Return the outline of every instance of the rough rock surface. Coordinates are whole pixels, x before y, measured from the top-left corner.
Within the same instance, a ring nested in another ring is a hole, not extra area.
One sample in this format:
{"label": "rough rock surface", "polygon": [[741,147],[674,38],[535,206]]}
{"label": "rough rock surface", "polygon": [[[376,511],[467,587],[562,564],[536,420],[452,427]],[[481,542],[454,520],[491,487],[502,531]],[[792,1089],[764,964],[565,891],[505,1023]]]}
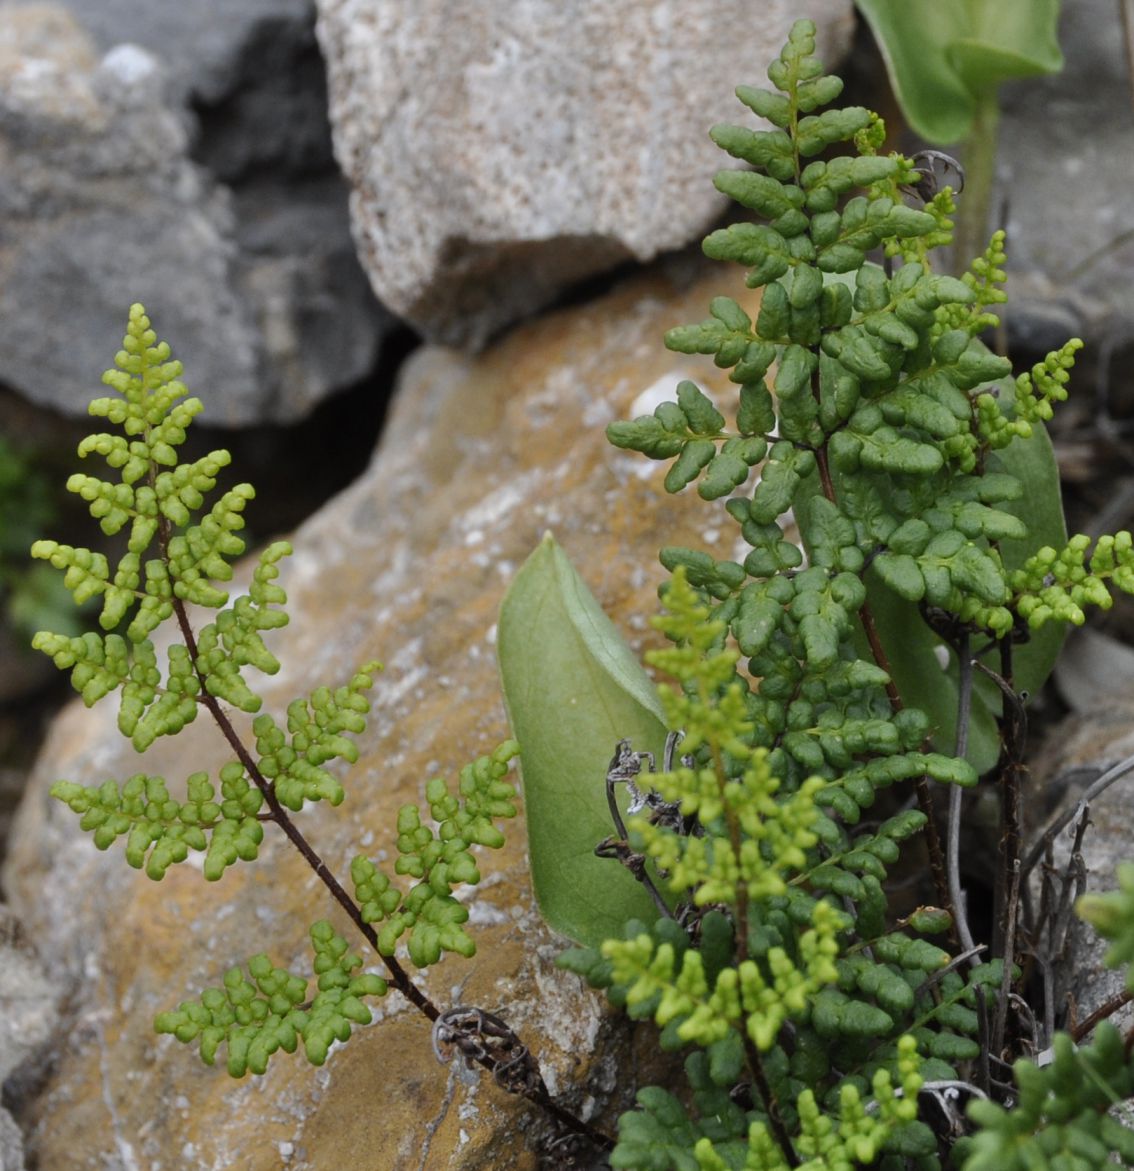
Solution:
{"label": "rough rock surface", "polygon": [[314,40],[312,7],[297,0],[255,0],[236,19],[217,20],[208,2],[142,6],[87,0],[72,6],[0,2],[0,307],[0,380],[33,401],[70,414],[83,414],[105,364],[107,338],[115,338],[130,302],[143,300],[194,358],[200,387],[215,388],[209,420],[223,426],[300,420],[321,398],[369,374],[390,318],[375,302],[352,250],[344,186],[331,158],[323,74]]}
{"label": "rough rock surface", "polygon": [[0,1171],[24,1171],[24,1153],[21,1132],[11,1116],[6,1110],[0,1108]]}
{"label": "rough rock surface", "polygon": [[[710,388],[726,385],[707,360],[667,354],[659,339],[665,327],[702,318],[711,295],[728,293],[755,307],[738,271],[715,270],[689,287],[705,262],[683,259],[625,285],[599,301],[522,326],[479,358],[426,347],[407,366],[387,432],[368,473],[300,529],[280,580],[290,594],[292,626],[271,636],[285,670],[262,689],[273,710],[316,681],[344,679],[356,663],[380,656],[388,667],[376,687],[373,720],[340,810],[312,809],[300,818],[304,830],[338,871],[359,848],[379,857],[402,802],[421,799],[425,780],[491,748],[505,733],[493,648],[495,613],[511,573],[551,527],[607,610],[639,647],[662,575],[655,552],[665,542],[711,547],[722,535],[698,530],[709,509],[694,496],[665,497],[662,466],[608,446],[602,429],[609,420],[647,411],[684,376]],[[72,706],[59,718],[24,803],[3,879],[54,973],[69,988],[67,1026],[48,1086],[29,1117],[29,1148],[42,1167],[192,1166],[201,1170],[364,1167],[421,1171],[534,1168],[525,1133],[538,1123],[528,1108],[433,1058],[427,1025],[391,995],[380,1017],[318,1071],[281,1054],[264,1077],[235,1083],[168,1038],[153,1037],[152,1014],[210,983],[246,954],[268,948],[278,963],[299,962],[308,923],[329,913],[322,888],[287,844],[273,839],[256,866],[240,865],[211,887],[187,864],[156,885],[95,849],[46,789],[60,775],[91,783],[145,769],[174,778],[219,765],[227,754],[204,720],[139,759],[115,733],[113,711]],[[541,923],[531,903],[521,824],[503,851],[486,857],[472,913],[481,952],[471,963],[450,958],[426,975],[432,996],[501,1010],[538,1053],[550,1088],[608,1105],[607,1122],[626,1104],[650,1054],[627,1050],[627,1034],[606,1022],[600,1000],[551,964],[560,944]]]}
{"label": "rough rock surface", "polygon": [[221,21],[214,0],[180,0],[176,3],[138,5],[135,0],[73,0],[65,5],[79,18],[102,53],[123,41],[140,45],[155,53],[164,49],[163,72],[177,100],[192,100],[212,104],[229,96],[243,85],[245,67],[240,58],[249,41],[257,38],[266,25],[297,26],[312,21],[312,0],[244,0],[227,8]]}
{"label": "rough rock surface", "polygon": [[[39,1049],[48,1041],[57,1022],[57,1014],[54,1001],[57,991],[47,978],[20,923],[6,905],[0,903],[0,1085],[4,1086],[5,1103],[12,1106],[22,1098],[20,1084],[31,1080],[31,1064]],[[18,1127],[7,1110],[0,1108],[0,1171],[23,1171],[24,1164],[22,1136]]]}
{"label": "rough rock surface", "polygon": [[1131,91],[1119,9],[1108,0],[1082,0],[1064,9],[1059,32],[1066,68],[1058,75],[1005,87],[999,146],[1000,202],[1006,208],[1011,271],[1009,323],[1017,340],[1040,352],[1061,345],[1070,334],[1105,341],[1113,345],[1111,379],[1121,382],[1121,350],[1134,346],[1134,204],[1130,189],[1130,160],[1134,155],[1134,122],[1131,118]]}
{"label": "rough rock surface", "polygon": [[[1134,704],[1112,696],[1111,701],[1085,713],[1075,713],[1050,739],[1057,748],[1044,771],[1042,801],[1053,816],[1078,802],[1092,783],[1106,770],[1134,754]],[[1127,773],[1090,803],[1090,821],[1083,839],[1081,854],[1085,873],[1085,888],[1093,893],[1117,889],[1117,867],[1134,859],[1134,774]],[[1075,1007],[1076,1019],[1082,1020],[1125,989],[1125,968],[1107,970],[1102,962],[1110,946],[1091,926],[1073,915],[1070,919],[1065,950],[1066,969],[1057,974],[1056,1003],[1067,1003],[1068,996]],[[1074,823],[1053,839],[1053,855],[1058,875],[1067,873],[1075,830]],[[1134,1009],[1129,1004],[1110,1017],[1124,1033],[1134,1024]],[[1043,825],[1032,827],[1034,838]]]}
{"label": "rough rock surface", "polygon": [[[550,301],[569,284],[633,258],[642,261],[700,238],[726,205],[710,184],[712,174],[730,161],[706,136],[710,124],[753,117],[732,96],[736,84],[764,84],[766,65],[778,52],[799,6],[789,0],[769,0],[756,10],[742,0],[643,0],[615,5],[592,0],[571,4],[432,1],[410,6],[397,0],[318,0],[320,40],[327,58],[336,154],[353,188],[352,212],[360,256],[379,299],[434,341],[473,345]],[[816,0],[806,11],[821,29],[820,51],[831,66],[838,64],[854,22],[848,0]]]}

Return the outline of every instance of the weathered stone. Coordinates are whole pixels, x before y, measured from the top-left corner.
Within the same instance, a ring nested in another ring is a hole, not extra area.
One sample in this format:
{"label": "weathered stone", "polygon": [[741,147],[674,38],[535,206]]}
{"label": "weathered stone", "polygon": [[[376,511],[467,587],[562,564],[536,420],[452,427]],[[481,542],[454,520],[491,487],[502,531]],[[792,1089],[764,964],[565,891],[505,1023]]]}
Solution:
{"label": "weathered stone", "polygon": [[[612,617],[640,649],[662,575],[655,552],[669,542],[710,548],[723,541],[718,530],[699,531],[707,507],[692,494],[671,498],[661,491],[664,466],[611,448],[603,424],[638,411],[687,376],[719,391],[728,385],[707,360],[668,354],[659,341],[665,327],[702,318],[710,295],[727,292],[755,308],[739,272],[720,269],[689,287],[703,262],[682,261],[631,282],[597,302],[523,326],[480,358],[428,347],[409,361],[383,442],[367,475],[303,526],[280,579],[291,596],[292,626],[271,636],[285,669],[262,687],[267,706],[278,711],[296,691],[347,677],[355,664],[378,655],[388,665],[376,688],[373,718],[340,810],[313,808],[299,818],[303,830],[339,874],[356,851],[384,854],[400,804],[422,799],[425,779],[488,749],[506,734],[494,659],[494,618],[508,578],[551,527]],[[535,1167],[527,1137],[541,1122],[529,1108],[458,1068],[438,1067],[430,1049],[428,1025],[394,996],[379,1005],[380,1018],[318,1070],[280,1054],[264,1077],[236,1083],[149,1027],[154,1013],[217,981],[228,966],[262,948],[288,966],[304,963],[306,926],[333,912],[320,884],[286,843],[269,833],[259,864],[237,866],[213,887],[189,864],[174,869],[159,886],[97,851],[46,789],[60,775],[91,784],[144,769],[175,779],[226,760],[225,746],[204,719],[139,759],[116,735],[112,710],[73,706],[59,718],[21,811],[4,881],[57,977],[73,989],[51,1081],[30,1117],[29,1147],[41,1166],[99,1167],[129,1164],[264,1169],[292,1165],[322,1171],[359,1167],[445,1171]],[[541,923],[531,901],[521,823],[502,852],[487,856],[471,909],[480,951],[471,963],[450,958],[427,974],[425,984],[440,1003],[476,1003],[503,1013],[538,1054],[551,1091],[612,1114],[625,1106],[652,1053],[627,1050],[628,1033],[606,1023],[601,1000],[551,964],[560,943]]]}
{"label": "weathered stone", "polygon": [[[22,5],[0,0],[0,266],[0,380],[36,403],[81,415],[106,361],[105,338],[114,335],[130,302],[142,300],[195,360],[200,387],[215,388],[209,419],[215,426],[300,420],[320,399],[370,373],[390,317],[376,305],[353,253],[344,188],[331,159],[322,72],[313,36],[311,7],[296,0],[260,1],[238,21],[218,21],[199,4],[141,6],[166,12],[166,17],[135,21],[136,5],[76,3],[73,16],[63,5]],[[188,45],[217,67],[202,92],[190,91],[184,73],[164,65]],[[117,28],[119,41],[96,46],[81,23],[90,20],[106,38]],[[198,26],[200,36],[179,38],[181,24]],[[223,29],[227,55],[216,42]]]}
{"label": "weathered stone", "polygon": [[[328,65],[336,153],[353,189],[352,210],[360,255],[378,297],[432,340],[474,345],[545,304],[572,283],[631,258],[646,260],[699,238],[726,206],[709,181],[714,172],[733,163],[707,137],[711,124],[753,118],[732,96],[736,84],[766,84],[765,67],[779,51],[799,6],[786,0],[769,0],[756,12],[742,0],[549,4],[526,0],[508,5],[435,1],[408,6],[398,0],[319,0],[319,33]],[[806,11],[821,29],[820,52],[834,67],[849,41],[853,13],[847,0],[820,0]]]}
{"label": "weathered stone", "polygon": [[1072,711],[1088,716],[1110,706],[1115,696],[1131,694],[1134,689],[1134,647],[1090,625],[1070,630],[1055,669],[1054,680],[1063,699]]}
{"label": "weathered stone", "polygon": [[1134,220],[1130,190],[1130,160],[1134,155],[1134,124],[1131,120],[1129,78],[1119,13],[1108,0],[1082,0],[1065,8],[1059,31],[1066,64],[1061,74],[1005,87],[998,153],[999,192],[993,205],[1007,207],[1012,303],[1006,320],[1019,341],[1042,352],[1062,344],[1071,333],[1100,341],[1105,335],[1129,345],[1134,336],[1134,285],[1129,276],[1134,259]]}
{"label": "weathered stone", "polygon": [[261,36],[266,25],[281,29],[310,25],[313,18],[313,0],[246,0],[225,10],[225,19],[219,20],[214,0],[181,0],[177,3],[139,4],[134,0],[63,0],[90,35],[100,53],[125,42],[138,45],[163,57],[163,72],[179,103],[191,99],[211,105],[228,97],[245,86],[245,63],[241,60],[248,44]]}
{"label": "weathered stone", "polygon": [[[55,1001],[58,991],[43,970],[20,923],[5,904],[0,903],[0,1085],[4,1086],[5,1103],[15,1108],[23,1097],[17,1083],[32,1080],[21,1075],[28,1071],[37,1053],[49,1040],[58,1018]],[[22,1135],[14,1120],[6,1110],[0,1108],[0,1171],[23,1171],[24,1162]]]}
{"label": "weathered stone", "polygon": [[21,1133],[13,1118],[6,1110],[0,1108],[0,1171],[24,1171],[24,1153]]}
{"label": "weathered stone", "polygon": [[[1093,782],[1112,766],[1134,754],[1134,706],[1112,696],[1111,701],[1090,711],[1078,712],[1050,737],[1052,751],[1036,786],[1043,798],[1033,806],[1049,810],[1049,821],[1031,828],[1033,840],[1058,813],[1076,806]],[[1083,837],[1081,852],[1087,891],[1102,892],[1117,889],[1117,867],[1134,859],[1134,800],[1130,797],[1134,774],[1124,775],[1090,803],[1089,824]],[[1072,1021],[1081,1021],[1125,989],[1125,968],[1107,969],[1103,962],[1110,945],[1088,924],[1071,915],[1061,964],[1056,967],[1055,1004],[1074,1006]],[[1077,821],[1053,838],[1054,881],[1056,885],[1069,871]],[[1126,1005],[1110,1018],[1124,1032],[1134,1025],[1134,1007]],[[1038,870],[1031,878],[1038,897]]]}
{"label": "weathered stone", "polygon": [[54,1003],[55,990],[44,972],[18,919],[6,905],[0,902],[0,1084],[4,1081],[48,1039],[56,1022]]}

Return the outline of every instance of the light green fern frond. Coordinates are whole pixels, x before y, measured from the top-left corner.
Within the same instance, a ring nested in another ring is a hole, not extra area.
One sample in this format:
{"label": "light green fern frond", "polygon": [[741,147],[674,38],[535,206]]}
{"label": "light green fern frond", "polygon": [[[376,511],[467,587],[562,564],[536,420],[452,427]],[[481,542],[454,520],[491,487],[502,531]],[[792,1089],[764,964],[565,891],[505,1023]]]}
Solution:
{"label": "light green fern frond", "polygon": [[388,983],[378,975],[357,972],[363,961],[349,951],[347,943],[324,919],[310,927],[317,992],[308,1000],[308,979],[273,966],[267,954],[258,954],[247,962],[247,972],[236,966],[225,974],[223,987],[206,989],[197,1000],[183,1002],[177,1010],[160,1013],[154,1020],[155,1031],[174,1035],[182,1044],[197,1042],[202,1060],[212,1066],[222,1045],[227,1047],[227,1070],[232,1077],[264,1073],[273,1054],[280,1050],[293,1053],[302,1039],[306,1058],[314,1065],[323,1065],[334,1041],[347,1041],[354,1026],[369,1024],[373,1016],[363,998],[385,996]]}

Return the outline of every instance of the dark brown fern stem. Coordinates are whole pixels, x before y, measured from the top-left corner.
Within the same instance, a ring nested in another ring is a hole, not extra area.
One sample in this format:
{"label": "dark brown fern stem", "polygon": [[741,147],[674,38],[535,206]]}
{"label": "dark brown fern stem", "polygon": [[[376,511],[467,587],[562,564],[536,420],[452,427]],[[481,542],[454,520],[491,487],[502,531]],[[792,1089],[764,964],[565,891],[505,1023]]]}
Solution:
{"label": "dark brown fern stem", "polygon": [[1013,685],[1012,643],[1009,637],[1000,640],[1000,673],[992,677],[1002,691],[1004,713],[1001,736],[1000,785],[1000,817],[995,900],[996,940],[1004,968],[994,1021],[992,1043],[998,1055],[1006,1042],[1008,1004],[1015,958],[1022,871],[1022,820],[1021,797],[1025,767],[1026,713],[1023,701]]}
{"label": "dark brown fern stem", "polygon": [[[278,825],[382,961],[396,989],[432,1023],[440,1016],[440,1011],[430,998],[414,984],[395,956],[382,954],[374,927],[363,918],[361,910],[306,838],[276,796],[273,785],[263,775],[218,700],[209,693],[197,665],[197,643],[183,600],[174,598],[173,607],[180,631],[200,685],[199,701],[204,705],[250,778],[262,794],[270,812],[270,819]],[[571,1132],[586,1138],[599,1150],[613,1150],[614,1140],[554,1101],[539,1078],[539,1085],[521,1091],[522,1096],[538,1106]],[[159,527],[159,539],[164,559],[168,560],[169,522],[164,517]],[[497,1063],[489,1053],[473,1057],[487,1072],[496,1073]]]}
{"label": "dark brown fern stem", "polygon": [[203,679],[196,667],[197,649],[195,638],[182,600],[176,599],[174,609],[182,635],[201,686],[199,700],[208,711],[250,778],[260,791],[270,811],[270,819],[278,825],[382,960],[396,988],[433,1022],[441,1012],[424,993],[414,985],[395,957],[382,955],[378,950],[377,934],[372,925],[366,922],[358,906],[307,840],[279,801],[271,784],[263,775],[218,700],[206,690]]}
{"label": "dark brown fern stem", "polygon": [[1089,1036],[1098,1024],[1105,1020],[1134,999],[1134,991],[1125,989],[1111,997],[1082,1020],[1069,1030],[1071,1038],[1076,1044],[1080,1043]]}
{"label": "dark brown fern stem", "polygon": [[767,1078],[759,1052],[745,1030],[743,1040],[747,1063],[753,1079],[753,1084],[767,1112],[769,1129],[791,1168],[797,1167],[800,1161],[781,1114],[778,1101],[774,1095]]}

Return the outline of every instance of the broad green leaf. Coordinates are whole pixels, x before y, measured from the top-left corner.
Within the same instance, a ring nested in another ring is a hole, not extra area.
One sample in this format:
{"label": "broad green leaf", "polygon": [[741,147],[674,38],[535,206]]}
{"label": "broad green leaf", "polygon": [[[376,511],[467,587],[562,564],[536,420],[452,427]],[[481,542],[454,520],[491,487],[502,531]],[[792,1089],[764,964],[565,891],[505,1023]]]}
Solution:
{"label": "broad green leaf", "polygon": [[857,5],[870,26],[884,58],[896,96],[911,127],[926,140],[940,144],[955,142],[969,135],[978,103],[994,94],[1001,81],[1058,72],[1064,64],[1057,37],[1059,0],[890,0],[857,0]]}
{"label": "broad green leaf", "polygon": [[[1067,539],[1056,460],[1048,433],[1042,424],[1036,424],[1031,439],[1015,441],[999,454],[999,459],[990,463],[990,470],[1003,470],[1020,479],[1024,489],[1017,500],[999,504],[998,508],[1019,518],[1029,531],[1026,538],[1000,541],[1002,557],[1009,571],[1017,569],[1043,545],[1061,548]],[[1013,655],[1017,687],[1034,695],[1052,673],[1068,630],[1064,623],[1050,623],[1030,635],[1028,642],[1015,648]]]}
{"label": "broad green leaf", "polygon": [[621,933],[623,923],[632,917],[652,922],[658,913],[643,887],[617,861],[595,857],[594,846],[615,832],[606,801],[605,777],[618,741],[628,737],[636,751],[652,751],[660,763],[666,732],[663,713],[652,683],[552,536],[548,533],[518,572],[500,607],[497,647],[505,701],[513,732],[521,747],[521,765],[533,885],[540,909],[550,926],[579,943],[592,946]]}

